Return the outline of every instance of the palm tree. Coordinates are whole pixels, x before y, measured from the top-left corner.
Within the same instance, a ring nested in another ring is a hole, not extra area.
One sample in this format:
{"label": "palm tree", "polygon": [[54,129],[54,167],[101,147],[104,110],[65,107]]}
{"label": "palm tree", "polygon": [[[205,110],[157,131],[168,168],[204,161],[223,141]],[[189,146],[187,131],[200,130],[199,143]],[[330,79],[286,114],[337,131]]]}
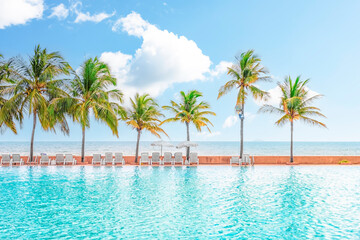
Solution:
{"label": "palm tree", "polygon": [[57,111],[68,112],[76,122],[80,123],[82,130],[82,137],[81,160],[84,163],[85,149],[85,129],[90,127],[90,113],[94,114],[95,119],[102,121],[109,127],[114,135],[118,136],[118,129],[117,111],[121,110],[120,105],[116,102],[122,102],[122,92],[117,89],[113,89],[109,90],[110,87],[116,86],[116,79],[112,77],[108,65],[100,61],[95,57],[86,60],[81,67],[80,74],[75,76],[71,83],[69,90],[70,95],[56,99],[53,102],[54,107]]}
{"label": "palm tree", "polygon": [[9,108],[7,103],[7,99],[5,97],[9,87],[11,87],[13,83],[10,78],[11,75],[13,70],[13,62],[12,60],[4,61],[2,59],[3,57],[0,53],[0,132],[2,133],[7,128],[9,128],[13,133],[17,134],[17,132],[14,120],[22,121],[22,116],[21,112],[19,112],[17,108]]}
{"label": "palm tree", "polygon": [[130,126],[137,131],[137,138],[135,158],[135,162],[137,162],[138,158],[139,145],[140,139],[141,134],[143,130],[147,130],[152,134],[160,138],[160,133],[167,135],[163,129],[159,126],[161,122],[158,118],[163,116],[156,101],[147,94],[140,95],[137,93],[134,98],[135,99],[130,99],[131,103],[131,107],[127,109],[125,115],[121,118],[125,120],[125,121],[128,126]]}
{"label": "palm tree", "polygon": [[321,117],[325,117],[320,111],[320,109],[310,105],[313,101],[321,97],[322,95],[309,96],[309,91],[306,86],[309,80],[301,81],[299,75],[294,82],[289,75],[283,83],[278,83],[279,88],[281,89],[282,95],[279,107],[275,107],[271,105],[267,104],[260,108],[259,112],[272,113],[277,113],[282,115],[280,119],[274,123],[279,126],[281,126],[290,121],[291,131],[290,163],[294,162],[293,161],[293,127],[294,121],[299,120],[312,125],[316,126],[327,127],[324,123],[318,121],[310,117],[316,116]]}
{"label": "palm tree", "polygon": [[[164,120],[162,124],[168,122],[175,122],[179,121],[185,123],[187,132],[187,141],[190,141],[190,135],[189,128],[191,122],[196,127],[197,131],[201,132],[202,127],[206,127],[210,133],[211,132],[208,124],[213,126],[209,119],[205,115],[211,115],[215,116],[216,114],[208,109],[210,109],[210,105],[203,101],[199,102],[199,98],[203,96],[202,93],[196,90],[192,90],[187,93],[181,91],[180,93],[181,99],[179,103],[174,102],[176,101],[171,101],[171,106],[163,106],[163,108],[172,111],[175,115],[174,117]],[[191,148],[187,147],[187,161],[189,158],[189,154]]]}
{"label": "palm tree", "polygon": [[238,111],[241,122],[240,135],[240,156],[242,159],[243,151],[243,139],[244,115],[245,113],[244,108],[246,100],[250,93],[254,99],[263,99],[267,97],[268,93],[258,88],[256,85],[259,81],[268,81],[272,79],[267,75],[268,71],[261,65],[261,59],[254,54],[254,50],[249,50],[243,53],[238,57],[236,57],[236,62],[233,66],[228,68],[228,73],[233,79],[225,83],[219,90],[218,99],[224,95],[228,93],[235,88],[239,89],[238,90],[236,102],[236,110]]}
{"label": "palm tree", "polygon": [[15,84],[6,91],[12,96],[7,103],[10,109],[19,109],[20,112],[28,111],[29,115],[33,115],[33,123],[30,148],[30,161],[33,161],[33,154],[34,138],[37,119],[39,121],[43,129],[47,131],[51,130],[55,131],[55,127],[59,126],[64,133],[68,133],[69,131],[65,116],[59,113],[56,113],[49,108],[49,104],[51,100],[59,96],[66,94],[62,88],[66,79],[61,78],[70,74],[72,70],[70,66],[58,52],[48,52],[46,48],[42,49],[38,44],[34,50],[34,55],[29,58],[29,64],[19,58],[14,61],[15,69],[12,77]]}

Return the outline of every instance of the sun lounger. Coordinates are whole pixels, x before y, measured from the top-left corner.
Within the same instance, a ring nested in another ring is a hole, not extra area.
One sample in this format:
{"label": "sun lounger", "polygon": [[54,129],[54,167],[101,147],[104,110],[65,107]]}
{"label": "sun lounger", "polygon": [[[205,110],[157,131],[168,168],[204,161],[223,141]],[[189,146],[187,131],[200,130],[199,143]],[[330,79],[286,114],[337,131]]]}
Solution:
{"label": "sun lounger", "polygon": [[13,164],[17,164],[22,165],[24,164],[24,162],[21,158],[20,154],[13,154],[12,156],[11,165]]}
{"label": "sun lounger", "polygon": [[189,159],[189,164],[193,163],[197,163],[195,164],[199,165],[199,161],[198,154],[196,152],[192,152],[191,154],[190,152]]}
{"label": "sun lounger", "polygon": [[172,157],[172,153],[168,152],[166,152],[164,153],[163,162],[162,160],[163,164],[168,163],[172,164],[172,166],[174,162]]}
{"label": "sun lounger", "polygon": [[105,166],[108,162],[109,163],[113,164],[113,156],[112,152],[106,152],[105,155],[105,160],[104,158],[103,163]]}
{"label": "sun lounger", "polygon": [[181,163],[183,166],[183,161],[182,152],[176,152],[174,155],[174,164],[179,163]]}
{"label": "sun lounger", "polygon": [[56,160],[55,158],[56,162],[56,165],[60,164],[64,164],[65,159],[63,154],[56,154]]}
{"label": "sun lounger", "polygon": [[113,165],[117,165],[115,164],[120,163],[123,165],[125,165],[125,162],[123,157],[123,153],[115,153],[115,158],[113,160]]}
{"label": "sun lounger", "polygon": [[243,154],[243,159],[241,159],[241,164],[248,165],[253,165],[254,162],[252,157],[248,154]]}
{"label": "sun lounger", "polygon": [[236,156],[232,156],[230,159],[230,165],[235,164],[239,164],[240,166],[240,158]]}
{"label": "sun lounger", "polygon": [[151,164],[156,163],[160,165],[162,164],[162,162],[160,158],[160,153],[158,152],[154,152],[152,153]]}
{"label": "sun lounger", "polygon": [[101,165],[102,163],[101,154],[93,154],[92,165],[99,164]]}
{"label": "sun lounger", "polygon": [[147,164],[151,165],[151,161],[149,157],[149,154],[147,153],[141,153],[140,161],[140,165],[143,163],[149,163]]}
{"label": "sun lounger", "polygon": [[11,165],[11,159],[10,154],[2,154],[1,165],[2,165],[6,164]]}
{"label": "sun lounger", "polygon": [[41,154],[39,158],[39,160],[38,160],[40,165],[42,164],[46,164],[51,165],[51,161],[48,155],[44,154]]}
{"label": "sun lounger", "polygon": [[72,165],[76,165],[76,161],[72,154],[65,154],[64,165],[68,164],[66,163],[71,163]]}

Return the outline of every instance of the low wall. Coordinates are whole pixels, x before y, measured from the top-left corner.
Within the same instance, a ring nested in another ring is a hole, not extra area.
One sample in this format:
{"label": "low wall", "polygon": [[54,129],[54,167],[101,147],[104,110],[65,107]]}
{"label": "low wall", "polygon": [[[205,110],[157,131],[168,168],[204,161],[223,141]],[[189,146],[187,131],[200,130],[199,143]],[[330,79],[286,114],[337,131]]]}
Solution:
{"label": "low wall", "polygon": [[[340,161],[347,160],[351,164],[360,164],[360,156],[294,156],[294,164],[339,164]],[[255,164],[285,164],[289,163],[289,156],[254,156],[254,160]],[[200,164],[209,165],[224,165],[229,164],[230,156],[199,156],[199,160]],[[81,159],[80,156],[73,156],[77,161],[77,165],[86,165],[91,164],[92,156],[86,156],[84,163],[81,163]],[[134,156],[124,156],[124,159],[127,165],[137,165],[135,162]],[[27,164],[27,157],[23,156],[22,158]],[[51,159],[55,159],[55,156],[50,156]]]}

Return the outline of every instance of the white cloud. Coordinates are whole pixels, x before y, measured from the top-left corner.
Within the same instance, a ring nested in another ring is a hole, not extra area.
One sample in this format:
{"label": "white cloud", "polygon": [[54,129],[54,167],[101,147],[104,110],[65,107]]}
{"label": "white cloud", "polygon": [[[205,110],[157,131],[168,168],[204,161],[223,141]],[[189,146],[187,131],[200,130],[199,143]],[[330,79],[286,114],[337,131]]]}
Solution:
{"label": "white cloud", "polygon": [[225,121],[224,120],[223,128],[229,128],[233,126],[237,123],[238,119],[238,116],[230,115],[232,116],[227,117]]}
{"label": "white cloud", "polygon": [[143,42],[140,48],[136,50],[135,54],[131,56],[117,52],[112,55],[108,52],[102,54],[100,59],[110,65],[115,73],[121,88],[126,88],[126,92],[147,92],[153,96],[157,96],[175,83],[180,83],[189,82],[197,80],[205,80],[210,71],[211,62],[209,57],[203,54],[201,50],[194,41],[190,40],[183,36],[179,36],[166,30],[162,30],[144,20],[138,13],[132,12],[125,17],[118,19],[113,26],[112,31],[123,31],[130,35],[142,38]]}
{"label": "white cloud", "polygon": [[225,61],[221,61],[213,70],[211,70],[210,74],[215,77],[216,77],[225,73],[227,73],[228,69],[228,67],[231,67],[233,63]]}
{"label": "white cloud", "polygon": [[43,13],[44,7],[43,0],[0,0],[0,29],[4,29],[6,27],[13,25],[24,24],[33,19],[41,19]]}
{"label": "white cloud", "polygon": [[77,23],[79,23],[89,21],[93,22],[98,23],[102,21],[115,15],[116,12],[115,11],[112,13],[107,13],[103,12],[96,14],[92,15],[88,12],[85,12],[85,13],[80,10],[82,5],[83,4],[79,1],[72,4],[71,9],[77,16],[74,22]]}
{"label": "white cloud", "polygon": [[62,3],[57,6],[53,7],[52,10],[53,11],[51,15],[50,14],[49,18],[56,17],[60,20],[62,20],[66,19],[69,14],[69,10],[67,9],[63,3]]}
{"label": "white cloud", "polygon": [[[265,104],[267,104],[275,106],[279,106],[281,99],[282,94],[281,90],[279,86],[276,86],[276,87],[269,90],[268,91],[268,92],[270,96],[267,101],[261,100],[254,100],[257,105],[261,106]],[[310,89],[306,88],[306,89],[308,92],[308,96],[309,98],[314,96],[317,95],[318,95],[318,93]]]}
{"label": "white cloud", "polygon": [[114,12],[110,14],[102,12],[102,13],[92,15],[91,16],[89,12],[83,13],[78,11],[77,16],[74,22],[77,23],[89,21],[95,22],[97,23],[102,21],[113,16],[116,13]]}
{"label": "white cloud", "polygon": [[152,25],[143,19],[142,18],[140,14],[133,12],[132,13],[123,18],[119,18],[114,24],[111,30],[117,32],[115,31],[121,30],[128,33],[130,35],[136,36],[139,37],[143,36],[144,32]]}

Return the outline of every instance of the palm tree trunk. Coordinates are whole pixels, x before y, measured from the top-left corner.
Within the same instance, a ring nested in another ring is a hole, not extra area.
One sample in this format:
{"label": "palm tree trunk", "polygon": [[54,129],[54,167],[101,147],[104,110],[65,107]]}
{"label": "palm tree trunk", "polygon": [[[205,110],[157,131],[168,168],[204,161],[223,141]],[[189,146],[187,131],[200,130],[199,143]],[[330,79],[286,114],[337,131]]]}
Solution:
{"label": "palm tree trunk", "polygon": [[243,138],[244,130],[243,132],[244,122],[244,103],[242,103],[242,107],[241,114],[242,116],[240,120],[241,121],[240,136],[240,157],[242,160],[243,154]]}
{"label": "palm tree trunk", "polygon": [[83,125],[82,130],[82,141],[81,156],[81,162],[84,162],[85,152],[85,128]]}
{"label": "palm tree trunk", "polygon": [[36,110],[34,110],[33,113],[33,126],[31,138],[30,151],[30,157],[29,161],[32,162],[33,160],[33,153],[34,139],[36,124],[36,119],[37,121],[36,114]]}
{"label": "palm tree trunk", "polygon": [[138,133],[137,138],[136,150],[135,157],[135,163],[139,162],[138,161],[138,157],[139,145],[140,140],[141,130],[137,129]]}
{"label": "palm tree trunk", "polygon": [[293,121],[291,121],[291,140],[290,155],[290,162],[293,163]]}
{"label": "palm tree trunk", "polygon": [[[189,125],[189,124],[190,123],[186,122],[187,134],[187,141],[190,141]],[[189,159],[190,147],[187,147],[186,154],[186,160],[189,161]]]}

